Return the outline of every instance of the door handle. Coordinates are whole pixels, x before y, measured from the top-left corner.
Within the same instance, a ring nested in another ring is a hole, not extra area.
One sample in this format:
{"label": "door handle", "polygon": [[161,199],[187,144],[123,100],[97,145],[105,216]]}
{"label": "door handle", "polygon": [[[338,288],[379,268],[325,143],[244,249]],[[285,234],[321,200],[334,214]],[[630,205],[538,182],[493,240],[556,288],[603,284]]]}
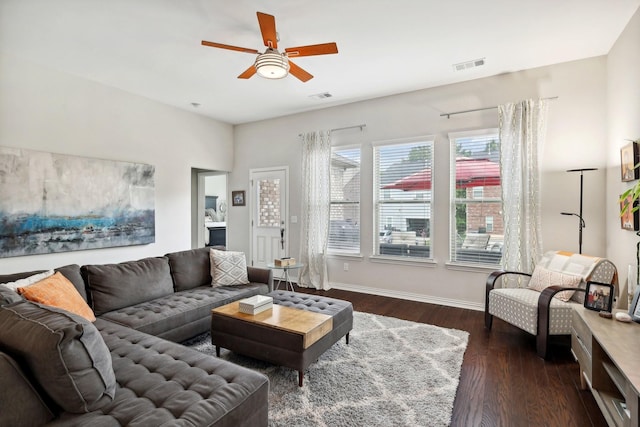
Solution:
{"label": "door handle", "polygon": [[[280,229],[281,240],[280,238],[281,243],[281,247],[283,251],[284,249],[284,241],[285,243],[284,237],[285,229],[282,225]],[[284,221],[282,221],[281,224],[284,225]]]}

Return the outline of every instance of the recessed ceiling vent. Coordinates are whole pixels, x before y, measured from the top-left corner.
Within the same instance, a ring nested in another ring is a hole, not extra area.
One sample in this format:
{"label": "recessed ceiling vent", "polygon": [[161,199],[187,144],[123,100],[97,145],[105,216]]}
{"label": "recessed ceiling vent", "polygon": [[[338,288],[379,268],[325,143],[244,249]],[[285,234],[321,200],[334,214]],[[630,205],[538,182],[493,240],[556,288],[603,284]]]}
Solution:
{"label": "recessed ceiling vent", "polygon": [[477,67],[482,66],[485,64],[485,58],[481,58],[479,59],[473,60],[460,63],[456,64],[453,65],[455,71],[461,71]]}
{"label": "recessed ceiling vent", "polygon": [[333,95],[328,92],[323,92],[325,93],[321,93],[308,96],[311,98],[318,99],[324,99],[332,97],[332,96]]}

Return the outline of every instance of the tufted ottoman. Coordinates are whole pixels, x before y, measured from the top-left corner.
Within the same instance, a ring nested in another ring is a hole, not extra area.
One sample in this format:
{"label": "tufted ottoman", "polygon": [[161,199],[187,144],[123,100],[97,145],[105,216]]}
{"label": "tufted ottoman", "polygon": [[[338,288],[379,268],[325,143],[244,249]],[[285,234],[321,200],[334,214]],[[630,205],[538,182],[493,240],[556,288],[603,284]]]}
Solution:
{"label": "tufted ottoman", "polygon": [[253,321],[245,315],[237,316],[230,316],[222,313],[223,307],[212,310],[211,331],[212,342],[216,347],[216,351],[218,355],[221,347],[226,348],[234,352],[282,366],[297,370],[299,387],[303,385],[303,374],[307,367],[342,337],[345,336],[348,345],[349,333],[353,326],[353,308],[350,302],[321,296],[278,290],[267,294],[273,298],[273,303],[284,307],[326,315],[331,318],[331,329],[306,348],[303,344],[299,336],[288,330],[260,322]]}

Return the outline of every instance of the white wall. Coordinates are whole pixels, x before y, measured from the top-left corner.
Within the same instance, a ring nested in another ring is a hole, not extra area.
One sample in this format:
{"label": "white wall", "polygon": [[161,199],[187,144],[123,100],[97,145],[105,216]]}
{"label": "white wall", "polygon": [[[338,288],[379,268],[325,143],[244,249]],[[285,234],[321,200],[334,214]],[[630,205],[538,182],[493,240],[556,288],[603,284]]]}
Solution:
{"label": "white wall", "polygon": [[[550,105],[547,143],[541,164],[543,169],[543,233],[545,249],[578,250],[578,221],[559,214],[563,211],[578,212],[579,175],[566,173],[566,169],[592,167],[601,169],[585,175],[584,216],[588,226],[584,233],[583,252],[605,256],[604,169],[606,165],[606,149],[603,143],[606,137],[605,104],[606,58],[599,57],[540,68],[366,101],[270,120],[236,126],[234,139],[236,146],[234,166],[229,182],[230,190],[249,189],[249,169],[285,165],[290,167],[290,215],[301,216],[301,147],[297,134],[311,130],[337,128],[365,123],[365,131],[353,130],[334,133],[333,143],[340,145],[358,143],[363,146],[361,216],[363,258],[331,258],[329,262],[329,279],[333,286],[438,303],[476,308],[483,308],[486,270],[460,270],[445,266],[448,256],[448,214],[449,132],[498,127],[496,110],[457,115],[449,119],[440,117],[440,113],[486,107],[529,98],[560,97]],[[369,258],[374,242],[372,219],[372,141],[435,134],[434,167],[434,214],[432,228],[433,253],[437,262],[436,266],[416,266],[372,262]],[[249,207],[229,207],[231,213],[228,223],[231,248],[250,252]],[[291,241],[291,254],[299,254],[299,241]],[[300,224],[290,224],[292,235],[299,235]],[[344,261],[350,264],[349,272],[342,271]]]}
{"label": "white wall", "polygon": [[148,245],[0,259],[0,274],[61,266],[70,263],[82,264],[116,262],[160,255],[173,251],[191,248],[191,168],[225,171],[231,170],[233,159],[233,129],[230,125],[187,112],[101,85],[41,67],[12,56],[1,55],[0,63],[0,145],[28,149],[90,157],[153,164],[155,168],[156,243]]}
{"label": "white wall", "polygon": [[636,245],[640,239],[635,233],[620,229],[618,196],[634,183],[621,183],[620,162],[620,148],[628,143],[628,139],[636,140],[640,138],[640,80],[638,72],[640,68],[640,10],[638,10],[628,24],[607,57],[607,106],[608,134],[606,139],[607,153],[606,229],[607,243],[607,255],[618,267],[621,284],[626,281],[628,264],[636,265]]}
{"label": "white wall", "polygon": [[[543,163],[543,223],[545,248],[577,250],[577,223],[558,212],[578,210],[578,175],[563,172],[570,168],[597,167],[601,170],[585,175],[585,221],[584,252],[605,256],[605,229],[617,238],[608,240],[607,250],[612,256],[617,247],[635,246],[634,234],[615,229],[609,217],[605,227],[605,166],[614,175],[621,138],[606,131],[605,113],[606,63],[626,60],[638,52],[637,31],[629,36],[629,29],[615,48],[624,51],[609,59],[602,57],[535,69],[320,110],[236,127],[61,73],[4,54],[0,58],[0,145],[84,156],[153,164],[156,168],[156,243],[150,245],[0,259],[0,273],[55,267],[69,263],[106,263],[158,255],[191,247],[191,168],[234,172],[229,177],[229,190],[249,190],[249,169],[288,165],[290,169],[290,214],[300,217],[300,145],[297,134],[310,130],[334,128],[366,123],[366,129],[334,133],[335,144],[363,144],[362,189],[372,188],[372,141],[435,134],[434,255],[438,264],[431,267],[375,263],[369,260],[374,239],[371,213],[373,204],[370,191],[362,193],[363,258],[330,259],[330,281],[335,286],[446,304],[480,308],[484,299],[485,270],[455,270],[446,266],[448,226],[448,132],[497,127],[497,112],[493,110],[442,118],[439,113],[491,106],[528,98],[560,96],[551,103],[547,143]],[[249,252],[249,207],[229,207],[229,248]],[[638,137],[638,101],[624,91],[639,88],[631,73],[620,72],[630,83],[617,91],[626,100],[619,113],[612,114],[614,107],[610,98],[609,116],[623,114],[628,128],[623,137]],[[615,215],[610,205],[620,188],[607,188],[607,216]],[[299,253],[299,241],[291,241],[291,254]],[[621,45],[625,37],[634,39],[631,47]],[[638,69],[637,55],[632,63],[625,70]],[[299,224],[291,224],[292,236],[299,233]],[[351,264],[349,272],[342,272],[343,261]],[[620,236],[628,238],[624,245],[617,246]],[[608,148],[602,141],[610,140]]]}
{"label": "white wall", "polygon": [[226,175],[212,175],[205,177],[205,195],[210,196],[217,196],[219,197],[217,201],[219,203],[222,201],[226,201],[226,196],[227,192],[226,185]]}

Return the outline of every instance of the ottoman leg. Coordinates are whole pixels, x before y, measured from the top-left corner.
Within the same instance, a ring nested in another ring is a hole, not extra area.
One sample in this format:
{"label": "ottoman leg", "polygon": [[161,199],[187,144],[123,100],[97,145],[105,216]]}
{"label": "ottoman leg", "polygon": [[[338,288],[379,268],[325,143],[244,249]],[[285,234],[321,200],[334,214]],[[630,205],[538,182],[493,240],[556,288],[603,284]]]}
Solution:
{"label": "ottoman leg", "polygon": [[349,333],[348,331],[345,337],[346,339],[346,343],[348,346],[349,342]]}
{"label": "ottoman leg", "polygon": [[302,387],[303,385],[303,371],[298,371],[298,383],[299,387]]}
{"label": "ottoman leg", "polygon": [[217,346],[215,346],[216,352],[216,357],[220,357],[220,346],[215,345]]}

